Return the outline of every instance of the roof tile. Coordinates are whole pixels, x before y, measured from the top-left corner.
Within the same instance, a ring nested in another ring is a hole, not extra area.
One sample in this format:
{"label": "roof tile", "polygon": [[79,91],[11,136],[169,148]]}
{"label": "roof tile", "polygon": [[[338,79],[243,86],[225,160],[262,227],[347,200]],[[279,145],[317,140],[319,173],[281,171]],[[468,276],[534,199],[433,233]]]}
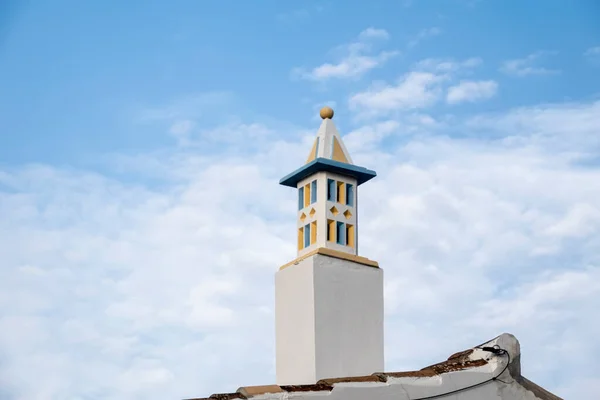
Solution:
{"label": "roof tile", "polygon": [[267,393],[274,393],[285,392],[280,386],[276,385],[264,385],[262,386],[249,386],[238,388],[237,392],[249,398]]}

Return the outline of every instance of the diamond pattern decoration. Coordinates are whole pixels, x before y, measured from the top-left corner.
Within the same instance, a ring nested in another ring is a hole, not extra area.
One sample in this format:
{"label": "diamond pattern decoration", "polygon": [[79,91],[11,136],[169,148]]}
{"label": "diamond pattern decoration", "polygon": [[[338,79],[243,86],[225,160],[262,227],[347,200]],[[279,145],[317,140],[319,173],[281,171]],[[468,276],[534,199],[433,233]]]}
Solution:
{"label": "diamond pattern decoration", "polygon": [[316,212],[314,208],[313,207],[309,213],[310,217],[314,217],[314,215]]}
{"label": "diamond pattern decoration", "polygon": [[335,216],[339,214],[339,212],[335,206],[333,206],[330,210],[331,213]]}
{"label": "diamond pattern decoration", "polygon": [[300,217],[300,220],[303,221],[305,220],[307,216],[303,213],[302,213]]}
{"label": "diamond pattern decoration", "polygon": [[351,212],[348,210],[347,210],[342,214],[348,219],[352,217],[352,216]]}

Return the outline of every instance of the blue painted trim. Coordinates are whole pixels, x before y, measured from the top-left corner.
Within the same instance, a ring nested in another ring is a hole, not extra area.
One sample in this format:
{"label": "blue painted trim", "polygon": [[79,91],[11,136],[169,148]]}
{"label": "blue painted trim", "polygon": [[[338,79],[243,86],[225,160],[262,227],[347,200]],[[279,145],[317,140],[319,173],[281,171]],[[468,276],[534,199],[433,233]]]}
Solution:
{"label": "blue painted trim", "polygon": [[348,184],[347,182],[346,187],[346,205],[353,207],[354,205],[354,188],[352,184]]}
{"label": "blue painted trim", "polygon": [[311,229],[310,224],[306,224],[304,228],[304,248],[306,248],[310,246],[311,245],[310,241],[311,235]]}
{"label": "blue painted trim", "polygon": [[298,210],[302,210],[304,207],[304,187],[300,187],[298,190]]}
{"label": "blue painted trim", "polygon": [[344,176],[348,176],[357,179],[357,186],[368,181],[376,176],[376,172],[366,168],[329,159],[323,158],[316,158],[316,159],[307,164],[281,179],[279,183],[282,185],[296,188],[298,182],[315,173],[322,171],[336,173]]}
{"label": "blue painted trim", "polygon": [[335,202],[336,200],[336,181],[332,179],[328,179],[327,184],[327,200],[330,201]]}
{"label": "blue painted trim", "polygon": [[311,204],[315,203],[317,200],[317,180],[313,180],[311,183]]}
{"label": "blue painted trim", "polygon": [[346,245],[346,228],[344,223],[342,222],[337,222],[336,227],[336,240],[338,244],[342,245]]}

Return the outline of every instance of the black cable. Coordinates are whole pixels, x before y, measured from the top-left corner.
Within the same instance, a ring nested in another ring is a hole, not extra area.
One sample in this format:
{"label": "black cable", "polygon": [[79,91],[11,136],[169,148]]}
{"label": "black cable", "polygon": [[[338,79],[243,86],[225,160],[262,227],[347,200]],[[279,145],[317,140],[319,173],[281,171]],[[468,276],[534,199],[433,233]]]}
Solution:
{"label": "black cable", "polygon": [[497,380],[503,383],[507,384],[508,383],[498,379],[506,370],[510,364],[510,355],[507,350],[500,348],[497,344],[492,347],[483,347],[477,346],[476,348],[493,353],[499,356],[507,355],[508,359],[506,364],[502,371],[494,377],[484,381],[468,386],[448,392],[431,396],[417,398],[412,400],[425,400],[437,398],[455,394],[455,393],[471,389],[488,383]]}

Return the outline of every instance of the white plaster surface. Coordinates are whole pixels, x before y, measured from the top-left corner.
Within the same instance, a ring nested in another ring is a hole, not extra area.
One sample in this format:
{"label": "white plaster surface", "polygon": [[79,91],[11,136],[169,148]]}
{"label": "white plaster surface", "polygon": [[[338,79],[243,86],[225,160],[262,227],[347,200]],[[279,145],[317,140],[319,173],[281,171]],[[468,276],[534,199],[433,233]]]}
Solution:
{"label": "white plaster surface", "polygon": [[316,381],[315,358],[315,325],[314,310],[315,306],[314,295],[314,270],[312,266],[312,260],[308,259],[297,265],[291,266],[277,272],[275,278],[276,357],[276,372],[278,385],[295,380],[301,383],[311,383]]}
{"label": "white plaster surface", "polygon": [[277,385],[310,384],[324,378],[364,375],[382,371],[384,367],[383,339],[383,273],[381,269],[322,255],[316,254],[276,273],[276,364]]}
{"label": "white plaster surface", "polygon": [[317,133],[317,138],[319,141],[319,146],[316,155],[317,158],[321,157],[322,158],[332,159],[333,138],[336,137],[349,164],[353,163],[349,153],[334,123],[331,119],[324,119],[321,124]]}
{"label": "white plaster surface", "polygon": [[317,358],[317,379],[345,376],[358,376],[384,370],[384,359],[383,270],[331,257],[317,255],[314,260],[315,288],[315,330],[317,334],[316,348]]}

